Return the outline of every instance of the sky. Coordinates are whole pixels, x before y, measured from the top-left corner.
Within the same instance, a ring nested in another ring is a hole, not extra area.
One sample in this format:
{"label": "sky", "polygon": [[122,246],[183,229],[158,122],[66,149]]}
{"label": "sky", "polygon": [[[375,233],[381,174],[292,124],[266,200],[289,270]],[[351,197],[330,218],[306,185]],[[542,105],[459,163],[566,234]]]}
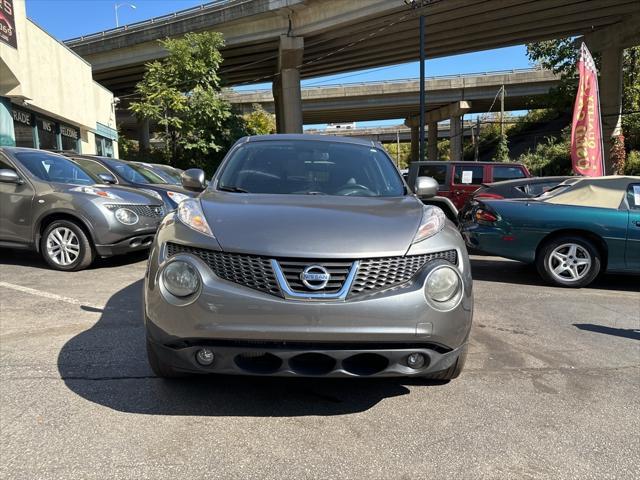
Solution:
{"label": "sky", "polygon": [[[27,14],[30,18],[59,40],[63,40],[116,27],[115,6],[120,5],[118,9],[119,25],[124,25],[198,6],[205,2],[201,0],[131,0],[131,2],[106,0],[26,0]],[[531,66],[524,46],[516,46],[506,48],[427,60],[426,65],[426,76],[436,76],[527,68]],[[412,62],[399,65],[383,67],[303,80],[303,86],[415,78],[419,77],[419,62]],[[385,125],[394,125],[400,123],[401,119],[392,119],[387,121],[359,122],[358,126]],[[272,88],[269,83],[242,87],[239,89]],[[323,125],[309,125],[305,128],[322,128]]]}

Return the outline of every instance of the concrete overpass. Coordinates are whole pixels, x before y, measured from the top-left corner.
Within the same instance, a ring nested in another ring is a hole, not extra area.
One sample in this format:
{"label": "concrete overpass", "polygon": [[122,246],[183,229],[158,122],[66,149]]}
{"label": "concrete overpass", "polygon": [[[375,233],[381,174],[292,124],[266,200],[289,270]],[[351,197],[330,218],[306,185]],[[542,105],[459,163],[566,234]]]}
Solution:
{"label": "concrete overpass", "polygon": [[[398,125],[378,127],[360,127],[353,129],[307,129],[303,132],[310,134],[331,135],[360,138],[376,141],[381,143],[385,143],[407,142],[411,140],[411,129],[405,125]],[[450,138],[450,125],[441,123],[438,127],[438,139],[445,139]],[[475,124],[475,122],[464,122],[463,137],[471,137],[471,129]]]}
{"label": "concrete overpass", "polygon": [[111,30],[69,40],[67,44],[93,65],[94,78],[119,95],[130,92],[142,76],[145,62],[162,57],[164,53],[157,43],[157,39],[181,36],[187,32],[213,30],[223,33],[228,44],[223,51],[225,61],[221,73],[228,85],[272,81],[277,114],[278,130],[285,132],[301,131],[303,122],[301,99],[300,79],[416,60],[418,56],[418,17],[426,16],[426,56],[432,58],[550,39],[584,35],[592,51],[602,52],[601,89],[604,131],[609,138],[619,132],[621,103],[621,73],[622,49],[640,43],[640,0],[455,0],[424,0],[421,8],[411,10],[400,0],[218,0],[204,6]]}
{"label": "concrete overpass", "polygon": [[[303,123],[308,124],[379,120],[410,117],[419,114],[419,79],[395,80],[303,87],[301,92]],[[559,84],[559,77],[547,70],[533,68],[517,70],[456,75],[427,78],[425,83],[427,111],[434,110],[460,100],[467,100],[472,105],[468,113],[479,113],[488,112],[493,103],[494,110],[500,102],[494,102],[501,87],[505,87],[505,110],[522,110],[541,106],[540,97]],[[247,113],[253,110],[253,105],[258,104],[271,113],[275,112],[274,96],[271,90],[230,91],[224,95],[240,112]]]}

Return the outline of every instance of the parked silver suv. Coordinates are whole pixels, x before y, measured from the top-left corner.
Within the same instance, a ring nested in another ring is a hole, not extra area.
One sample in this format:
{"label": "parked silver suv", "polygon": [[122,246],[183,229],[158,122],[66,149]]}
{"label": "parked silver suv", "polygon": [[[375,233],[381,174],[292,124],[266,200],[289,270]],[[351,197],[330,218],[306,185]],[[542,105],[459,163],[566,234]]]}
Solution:
{"label": "parked silver suv", "polygon": [[[464,364],[472,318],[472,282],[467,254],[459,232],[438,207],[426,206],[408,190],[391,159],[379,145],[365,141],[306,135],[275,135],[242,139],[231,149],[209,186],[198,198],[186,200],[162,222],[152,248],[144,287],[144,308],[149,362],[158,376],[173,377],[188,373],[214,373],[294,376],[423,376],[442,379],[456,378]],[[204,189],[204,172],[190,169],[183,174],[184,187]],[[438,185],[430,178],[419,178],[416,186],[419,194],[435,193]]]}
{"label": "parked silver suv", "polygon": [[3,147],[0,151],[0,246],[38,250],[50,267],[60,270],[80,270],[90,265],[96,255],[107,256],[149,248],[161,219],[165,213],[161,200],[149,195],[129,188],[95,184],[94,180],[77,165],[61,155],[36,149]]}

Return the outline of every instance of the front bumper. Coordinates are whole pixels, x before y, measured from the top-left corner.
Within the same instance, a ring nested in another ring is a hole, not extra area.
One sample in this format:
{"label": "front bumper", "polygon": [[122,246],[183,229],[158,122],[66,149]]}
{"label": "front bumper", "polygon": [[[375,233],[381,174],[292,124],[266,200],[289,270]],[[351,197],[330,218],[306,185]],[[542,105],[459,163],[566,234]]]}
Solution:
{"label": "front bumper", "polygon": [[150,229],[146,232],[124,239],[112,244],[103,245],[97,244],[95,246],[96,253],[103,257],[118,255],[141,250],[149,249],[152,245],[156,229]]}
{"label": "front bumper", "polygon": [[[162,268],[167,261],[165,243],[169,241],[205,247],[202,236],[167,218],[159,231],[150,255],[144,290],[144,316],[148,339],[162,361],[181,371],[240,374],[350,376],[389,376],[422,375],[446,369],[453,364],[467,340],[471,326],[473,309],[472,285],[469,261],[460,236],[453,227],[426,241],[410,255],[456,249],[458,256],[458,266],[463,286],[460,302],[450,311],[438,311],[425,299],[424,286],[428,273],[444,260],[429,262],[410,280],[403,284],[362,296],[344,300],[292,300],[261,292],[217,277],[205,262],[195,255],[180,253],[173,255],[170,261],[179,259],[190,262],[201,275],[201,289],[194,299],[182,302],[167,297],[159,281]],[[211,347],[216,358],[212,366],[204,367],[196,362],[195,353],[204,346]],[[411,369],[406,365],[406,357],[411,353],[422,353],[428,361],[423,368]],[[255,367],[244,361],[256,357],[265,358],[269,368]],[[314,354],[303,358],[309,365],[301,365],[300,355]]]}
{"label": "front bumper", "polygon": [[[415,345],[373,344],[362,343],[354,345],[284,342],[233,342],[198,340],[164,345],[152,341],[152,347],[155,353],[163,363],[171,365],[175,370],[186,373],[283,376],[364,377],[424,376],[451,368],[463,350],[464,345],[452,350],[448,350],[436,345],[424,343]],[[196,352],[202,348],[207,348],[214,353],[214,362],[208,366],[200,365],[196,359]],[[422,354],[425,360],[424,366],[412,369],[407,363],[407,356],[416,353]]]}

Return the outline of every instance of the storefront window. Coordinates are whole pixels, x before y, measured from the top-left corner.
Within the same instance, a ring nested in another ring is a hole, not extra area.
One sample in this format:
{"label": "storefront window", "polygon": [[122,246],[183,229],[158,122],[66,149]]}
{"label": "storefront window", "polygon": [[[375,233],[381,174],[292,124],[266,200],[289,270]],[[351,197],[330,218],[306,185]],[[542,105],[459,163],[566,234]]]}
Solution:
{"label": "storefront window", "polygon": [[57,134],[57,127],[55,123],[51,121],[43,119],[37,119],[37,126],[39,145],[39,149],[49,149],[54,150],[59,149]]}
{"label": "storefront window", "polygon": [[99,156],[114,157],[113,146],[113,140],[97,135],[95,136],[96,144],[96,154]]}
{"label": "storefront window", "polygon": [[79,132],[74,128],[66,126],[61,124],[60,129],[62,148],[64,150],[78,152],[78,146]]}
{"label": "storefront window", "polygon": [[14,127],[16,146],[34,148],[33,129],[33,116],[29,113],[14,108],[12,112]]}

